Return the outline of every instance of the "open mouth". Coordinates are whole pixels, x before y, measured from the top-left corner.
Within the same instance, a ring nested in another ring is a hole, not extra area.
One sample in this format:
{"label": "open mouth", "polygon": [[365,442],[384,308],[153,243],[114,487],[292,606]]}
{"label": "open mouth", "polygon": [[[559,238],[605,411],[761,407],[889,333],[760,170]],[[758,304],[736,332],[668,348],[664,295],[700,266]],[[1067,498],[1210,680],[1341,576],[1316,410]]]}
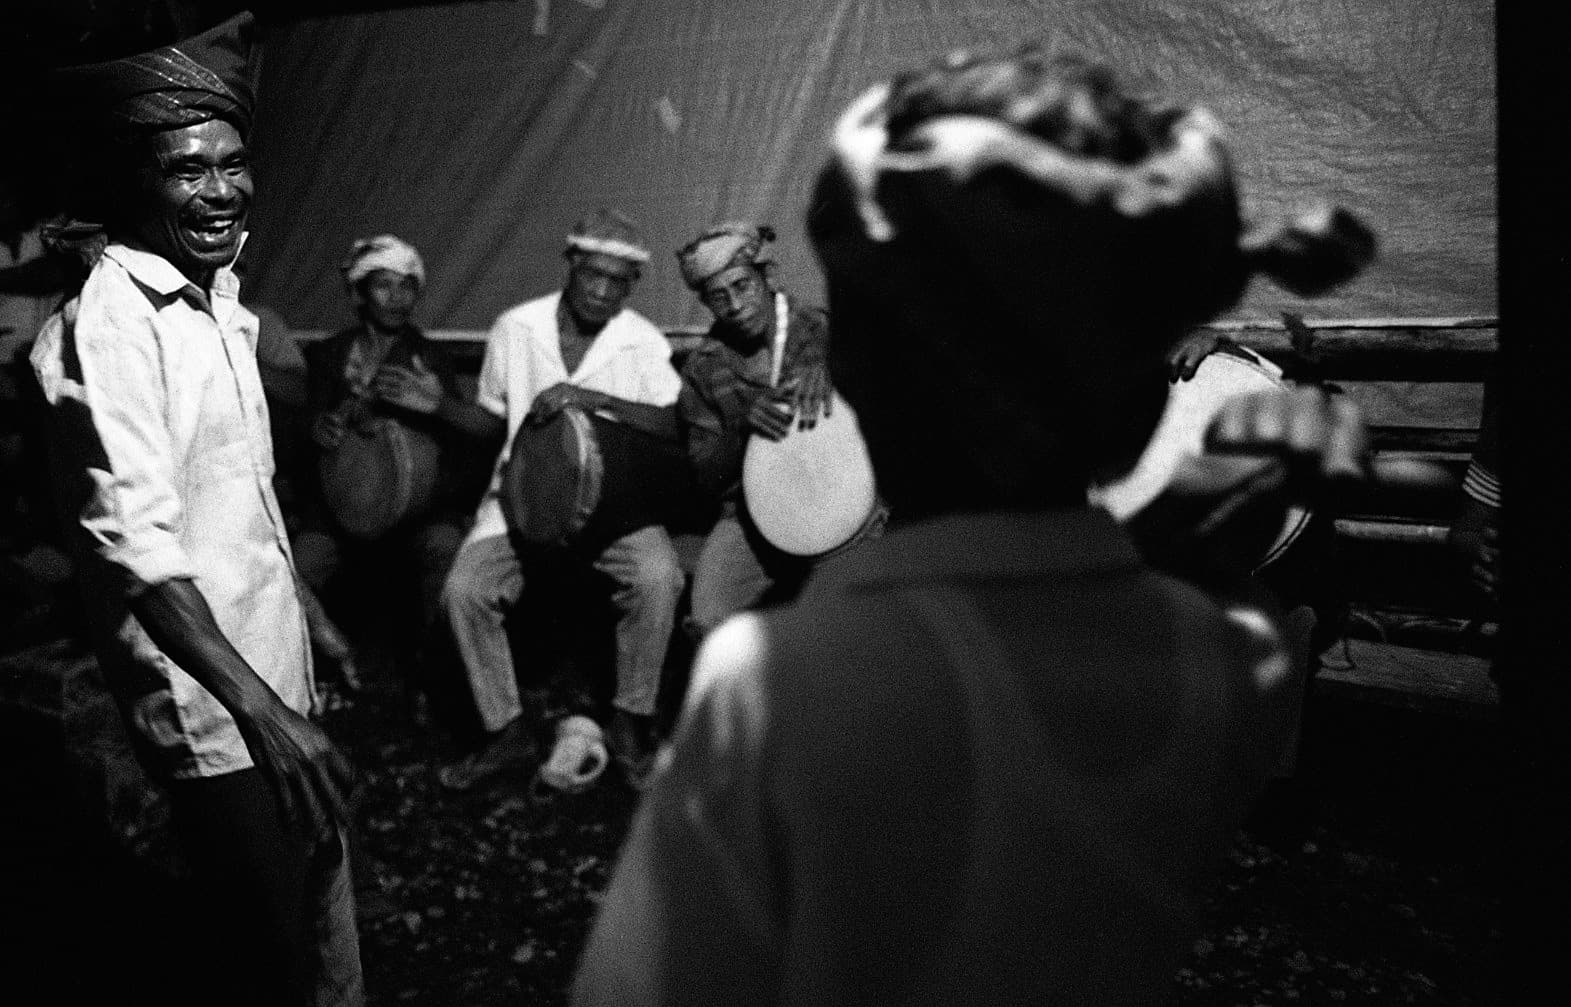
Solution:
{"label": "open mouth", "polygon": [[219,250],[227,247],[237,240],[244,219],[238,214],[188,216],[182,223],[182,229],[189,244],[197,250]]}

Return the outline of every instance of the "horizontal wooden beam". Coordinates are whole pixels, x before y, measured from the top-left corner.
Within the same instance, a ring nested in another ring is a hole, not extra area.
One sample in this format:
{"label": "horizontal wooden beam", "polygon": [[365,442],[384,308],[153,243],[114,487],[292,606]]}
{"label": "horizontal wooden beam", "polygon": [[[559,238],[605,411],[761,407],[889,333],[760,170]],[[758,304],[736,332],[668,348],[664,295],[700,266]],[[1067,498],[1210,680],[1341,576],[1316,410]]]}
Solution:
{"label": "horizontal wooden beam", "polygon": [[1373,449],[1380,451],[1422,452],[1451,455],[1470,455],[1477,441],[1478,429],[1401,426],[1375,426],[1370,428]]}
{"label": "horizontal wooden beam", "polygon": [[1424,545],[1444,545],[1449,530],[1447,526],[1435,524],[1346,518],[1339,518],[1334,522],[1337,535],[1359,541]]}
{"label": "horizontal wooden beam", "polygon": [[[1218,321],[1201,328],[1229,337],[1290,370],[1307,362],[1317,377],[1327,380],[1367,380],[1475,382],[1482,379],[1499,346],[1498,320],[1493,318],[1388,318],[1303,320],[1309,334],[1308,357],[1301,356],[1285,323],[1269,321]],[[477,351],[489,334],[485,329],[436,329],[425,332],[432,339]],[[692,348],[707,330],[705,326],[677,326],[664,329],[678,353]],[[303,343],[327,337],[326,330],[304,330],[293,333]]]}
{"label": "horizontal wooden beam", "polygon": [[1286,368],[1306,362],[1319,378],[1331,380],[1480,381],[1499,348],[1499,333],[1496,325],[1443,325],[1395,324],[1382,326],[1345,324],[1305,325],[1309,332],[1307,355],[1294,346],[1292,336],[1284,327],[1219,325],[1207,328],[1226,335]]}

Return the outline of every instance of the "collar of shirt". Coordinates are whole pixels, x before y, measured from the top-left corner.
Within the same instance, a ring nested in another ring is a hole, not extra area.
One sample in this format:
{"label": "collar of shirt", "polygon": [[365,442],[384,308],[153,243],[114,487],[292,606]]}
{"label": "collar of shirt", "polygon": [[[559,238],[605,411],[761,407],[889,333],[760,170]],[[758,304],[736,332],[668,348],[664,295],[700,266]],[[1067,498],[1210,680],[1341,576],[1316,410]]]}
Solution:
{"label": "collar of shirt", "polygon": [[[721,323],[716,321],[694,351],[697,355],[708,358],[709,366],[716,370],[724,369],[746,383],[760,387],[769,386],[771,356],[768,342],[764,343],[760,351],[744,354],[719,335]],[[798,356],[805,342],[804,325],[809,324],[805,312],[788,299],[788,323],[787,344],[783,353],[784,365],[782,373],[788,372]]]}
{"label": "collar of shirt", "polygon": [[[215,273],[209,290],[205,291],[198,287],[167,259],[156,253],[124,240],[112,243],[105,248],[104,255],[122,266],[137,282],[163,296],[170,297],[183,292],[192,294],[197,302],[207,308],[210,298],[238,301],[239,280],[230,266],[220,267]],[[250,233],[246,232],[241,235],[241,249]]]}
{"label": "collar of shirt", "polygon": [[914,523],[860,547],[823,571],[842,587],[869,587],[881,584],[963,579],[991,579],[1138,568],[1142,561],[1127,533],[1110,514],[1099,508],[1083,508],[1028,512],[1001,512],[955,515]]}
{"label": "collar of shirt", "polygon": [[548,324],[530,325],[528,334],[562,364],[570,380],[576,383],[599,369],[610,356],[626,349],[637,349],[639,345],[638,330],[628,320],[637,316],[631,309],[623,308],[605,324],[589,345],[577,368],[567,372],[560,348],[560,328],[558,322],[558,310],[563,293],[559,291],[547,296],[543,309],[543,318],[548,320]]}

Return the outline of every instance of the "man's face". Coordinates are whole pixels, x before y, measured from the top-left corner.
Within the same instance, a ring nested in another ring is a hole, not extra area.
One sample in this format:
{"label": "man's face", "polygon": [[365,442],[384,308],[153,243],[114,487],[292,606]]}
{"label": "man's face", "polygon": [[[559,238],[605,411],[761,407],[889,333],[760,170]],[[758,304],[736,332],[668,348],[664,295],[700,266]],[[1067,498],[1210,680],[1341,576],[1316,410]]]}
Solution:
{"label": "man's face", "polygon": [[591,326],[603,325],[620,312],[641,274],[638,266],[626,259],[601,253],[589,253],[577,257],[570,268],[564,295],[568,307],[576,319]]}
{"label": "man's face", "polygon": [[215,270],[232,262],[238,252],[253,192],[248,153],[236,128],[226,121],[214,119],[195,125],[157,133],[151,139],[151,156],[140,173],[138,194],[141,200],[134,233],[152,252],[162,255],[198,286],[206,286]]}
{"label": "man's face", "polygon": [[740,334],[749,337],[759,337],[768,331],[771,309],[769,289],[758,269],[750,265],[733,265],[705,281],[699,291],[700,298],[719,322]]}
{"label": "man's face", "polygon": [[414,277],[386,269],[375,269],[357,283],[356,299],[362,316],[370,325],[382,331],[393,332],[401,330],[408,325],[420,293],[419,285]]}

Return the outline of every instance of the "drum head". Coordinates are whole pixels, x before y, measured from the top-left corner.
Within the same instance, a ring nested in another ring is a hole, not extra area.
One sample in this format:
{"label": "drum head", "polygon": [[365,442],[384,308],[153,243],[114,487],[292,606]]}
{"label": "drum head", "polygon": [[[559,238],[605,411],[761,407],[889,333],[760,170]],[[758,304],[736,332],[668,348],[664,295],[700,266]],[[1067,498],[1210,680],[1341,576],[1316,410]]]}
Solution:
{"label": "drum head", "polygon": [[603,462],[590,418],[579,409],[564,409],[545,422],[535,426],[521,425],[515,436],[503,477],[501,504],[507,524],[522,541],[531,546],[560,549],[573,545],[598,506],[604,474]]}
{"label": "drum head", "polygon": [[742,479],[746,504],[752,520],[764,537],[779,550],[796,556],[816,556],[831,551],[856,535],[876,506],[876,490],[872,465],[853,410],[838,394],[833,395],[831,412],[809,430],[793,429],[778,442],[755,436],[749,440],[744,457]]}
{"label": "drum head", "polygon": [[396,421],[385,418],[367,429],[351,429],[337,448],[322,455],[318,470],[322,494],[339,527],[352,537],[367,541],[379,539],[403,522],[426,512],[435,494],[440,448],[430,435],[412,429]]}
{"label": "drum head", "polygon": [[[1089,491],[1090,501],[1105,508],[1122,522],[1148,505],[1168,486],[1184,458],[1204,454],[1204,435],[1210,423],[1228,400],[1239,395],[1282,387],[1280,370],[1262,358],[1247,359],[1224,351],[1205,357],[1192,379],[1172,385],[1160,423],[1135,467],[1124,478]],[[1261,560],[1260,567],[1277,558],[1307,525],[1310,513],[1302,507],[1290,507],[1281,532]]]}

